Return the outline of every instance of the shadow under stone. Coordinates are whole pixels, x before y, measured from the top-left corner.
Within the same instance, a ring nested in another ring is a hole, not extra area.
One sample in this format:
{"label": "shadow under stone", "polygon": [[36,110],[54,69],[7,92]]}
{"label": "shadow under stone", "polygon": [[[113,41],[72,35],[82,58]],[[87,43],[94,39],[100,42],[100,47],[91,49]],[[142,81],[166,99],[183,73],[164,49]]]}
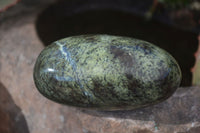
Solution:
{"label": "shadow under stone", "polygon": [[134,110],[124,111],[98,111],[92,110],[80,109],[80,111],[87,114],[96,116],[101,117],[111,117],[123,119],[141,120],[144,121],[154,121],[159,124],[184,124],[194,122],[200,122],[200,114],[199,116],[200,108],[200,89],[198,88],[194,88],[190,87],[192,88],[179,88],[172,97],[161,103],[156,105],[144,108]]}
{"label": "shadow under stone", "polygon": [[14,102],[11,96],[2,83],[0,83],[0,119],[0,132],[3,133],[29,133],[29,131],[27,123],[23,114],[21,111],[21,110]]}

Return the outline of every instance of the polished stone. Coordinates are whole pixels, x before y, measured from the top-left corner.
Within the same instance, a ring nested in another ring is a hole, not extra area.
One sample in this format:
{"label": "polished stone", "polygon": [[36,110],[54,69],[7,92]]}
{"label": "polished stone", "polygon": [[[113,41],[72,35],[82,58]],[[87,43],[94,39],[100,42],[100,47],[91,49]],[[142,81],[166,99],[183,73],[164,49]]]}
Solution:
{"label": "polished stone", "polygon": [[176,61],[169,53],[154,45],[144,41],[132,38],[106,35],[84,35],[80,36],[69,37],[55,42],[45,48],[40,54],[36,62],[34,70],[34,78],[36,86],[41,93],[46,97],[56,102],[78,107],[103,110],[122,110],[133,109],[147,106],[158,103],[170,97],[180,84],[181,80],[181,71]]}

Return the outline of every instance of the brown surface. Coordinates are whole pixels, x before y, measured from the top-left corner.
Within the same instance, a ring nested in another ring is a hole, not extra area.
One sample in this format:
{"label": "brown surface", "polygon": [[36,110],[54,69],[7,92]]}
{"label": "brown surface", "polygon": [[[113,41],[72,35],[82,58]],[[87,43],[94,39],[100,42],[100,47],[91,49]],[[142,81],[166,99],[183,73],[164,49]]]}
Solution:
{"label": "brown surface", "polygon": [[[0,104],[3,109],[7,110],[3,112],[11,112],[4,116],[5,121],[2,123],[9,126],[8,127],[12,126],[12,122],[18,125],[14,121],[18,113],[21,117],[17,117],[21,122],[21,129],[23,132],[38,133],[151,133],[155,132],[160,133],[171,133],[175,132],[186,133],[196,133],[200,132],[200,88],[197,87],[179,88],[171,98],[160,104],[147,108],[130,111],[104,112],[92,111],[76,109],[71,107],[60,105],[46,99],[39,93],[35,87],[32,74],[34,63],[39,53],[44,47],[37,35],[34,23],[36,19],[37,14],[36,12],[31,15],[20,17],[20,19],[12,18],[6,21],[6,23],[1,23],[0,28],[0,81],[3,85],[7,93],[1,93],[0,102],[5,101],[1,98],[11,97],[6,100],[8,104]],[[26,129],[26,125],[28,126],[28,130]],[[8,123],[11,119],[11,124]]]}
{"label": "brown surface", "polygon": [[0,132],[5,133],[12,133],[13,132],[12,129],[12,121],[10,119],[9,115],[0,108]]}
{"label": "brown surface", "polygon": [[14,102],[12,98],[5,87],[4,87],[2,83],[0,83],[0,133],[28,133],[28,129],[26,121],[24,117],[24,116],[19,108]]}

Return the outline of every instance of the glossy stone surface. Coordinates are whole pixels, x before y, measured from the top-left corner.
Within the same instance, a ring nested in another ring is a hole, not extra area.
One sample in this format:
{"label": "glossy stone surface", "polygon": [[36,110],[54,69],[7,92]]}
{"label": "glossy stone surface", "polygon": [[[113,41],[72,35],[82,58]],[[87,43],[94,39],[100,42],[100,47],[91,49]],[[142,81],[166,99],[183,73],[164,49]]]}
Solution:
{"label": "glossy stone surface", "polygon": [[157,103],[163,101],[173,94],[173,93],[180,84],[181,78],[181,72],[177,63],[173,57],[165,51],[149,43],[144,41],[126,37],[103,35],[83,35],[79,36],[69,37],[55,42],[45,48],[40,54],[36,62],[34,70],[34,76],[35,84],[39,91],[46,97],[56,102],[78,107],[90,108],[104,110],[122,110],[139,108]]}

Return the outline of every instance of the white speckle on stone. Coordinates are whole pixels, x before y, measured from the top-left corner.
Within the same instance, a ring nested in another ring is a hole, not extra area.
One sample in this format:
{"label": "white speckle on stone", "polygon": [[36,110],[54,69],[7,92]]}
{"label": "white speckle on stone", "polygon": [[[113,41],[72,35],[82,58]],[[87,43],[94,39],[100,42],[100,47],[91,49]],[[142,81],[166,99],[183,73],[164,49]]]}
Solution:
{"label": "white speckle on stone", "polygon": [[59,116],[61,122],[64,122],[65,120],[64,116],[62,115]]}
{"label": "white speckle on stone", "polygon": [[55,44],[61,47],[63,47],[64,44],[63,44],[58,41],[54,42],[57,43]]}
{"label": "white speckle on stone", "polygon": [[158,127],[156,122],[154,120],[154,131],[157,132],[158,132]]}
{"label": "white speckle on stone", "polygon": [[51,68],[48,68],[48,72],[54,72],[55,70]]}
{"label": "white speckle on stone", "polygon": [[24,90],[22,90],[24,89],[20,90],[20,96],[24,96]]}
{"label": "white speckle on stone", "polygon": [[138,113],[143,114],[143,112],[141,111]]}
{"label": "white speckle on stone", "polygon": [[191,110],[194,111],[196,110],[196,106],[192,106]]}
{"label": "white speckle on stone", "polygon": [[22,62],[25,60],[25,56],[22,54],[20,54],[19,57],[19,61]]}
{"label": "white speckle on stone", "polygon": [[191,127],[194,127],[195,123],[193,122],[192,121]]}
{"label": "white speckle on stone", "polygon": [[43,114],[42,118],[45,119],[46,119],[46,114]]}
{"label": "white speckle on stone", "polygon": [[112,121],[116,121],[117,119],[110,117],[107,118],[107,119]]}
{"label": "white speckle on stone", "polygon": [[105,35],[101,35],[103,36],[100,36],[101,41],[105,41],[109,40],[109,37]]}
{"label": "white speckle on stone", "polygon": [[88,133],[88,130],[83,128],[83,133]]}

